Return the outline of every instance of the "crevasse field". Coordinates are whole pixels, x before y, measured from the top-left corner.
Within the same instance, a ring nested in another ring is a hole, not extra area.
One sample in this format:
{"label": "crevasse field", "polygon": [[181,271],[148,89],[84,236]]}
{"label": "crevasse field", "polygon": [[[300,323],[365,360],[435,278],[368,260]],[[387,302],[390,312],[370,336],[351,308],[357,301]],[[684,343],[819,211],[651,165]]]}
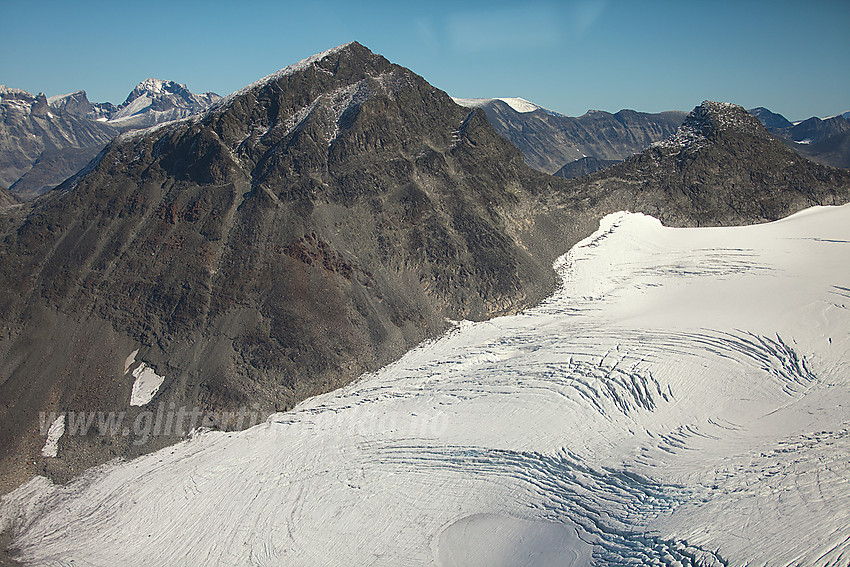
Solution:
{"label": "crevasse field", "polygon": [[670,229],[649,216],[621,213],[606,217],[598,230],[557,262],[564,287],[541,306],[519,315],[478,323],[462,322],[450,333],[407,354],[401,360],[338,391],[312,399],[251,429],[239,433],[201,432],[185,442],[133,461],[105,465],[62,487],[38,477],[2,499],[2,527],[11,527],[20,561],[28,565],[294,565],[440,565],[444,566],[593,565],[849,565],[850,553],[850,206],[811,209],[777,223],[737,228]]}

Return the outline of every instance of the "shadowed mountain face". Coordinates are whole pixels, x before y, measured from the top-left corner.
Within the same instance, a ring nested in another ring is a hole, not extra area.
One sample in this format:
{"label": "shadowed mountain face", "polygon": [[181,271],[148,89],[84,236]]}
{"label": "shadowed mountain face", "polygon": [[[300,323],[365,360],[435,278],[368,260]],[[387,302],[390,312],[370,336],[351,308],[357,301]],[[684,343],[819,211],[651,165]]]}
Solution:
{"label": "shadowed mountain face", "polygon": [[[415,74],[353,43],[301,62],[223,99],[203,115],[115,139],[91,166],[36,202],[7,210],[0,218],[0,398],[0,472],[4,491],[37,473],[64,480],[108,458],[146,453],[181,438],[175,433],[147,438],[136,431],[63,435],[58,444],[58,458],[41,456],[40,411],[124,411],[129,424],[160,404],[205,410],[257,407],[264,411],[288,408],[306,397],[344,385],[362,373],[390,362],[414,345],[447,329],[447,319],[481,319],[517,311],[539,301],[555,288],[552,260],[595,229],[602,214],[623,209],[646,212],[678,224],[725,224],[776,219],[809,205],[846,200],[850,181],[845,173],[805,162],[788,150],[738,107],[706,103],[696,109],[674,139],[593,176],[568,182],[527,168],[519,151],[497,134],[482,112],[465,109]],[[142,362],[165,379],[148,405],[129,406],[134,377]]]}
{"label": "shadowed mountain face", "polygon": [[592,157],[586,157],[568,163],[552,175],[569,179],[577,178],[589,175],[619,162],[622,160],[608,160]]}
{"label": "shadowed mountain face", "polygon": [[534,168],[551,174],[556,172],[567,164],[586,157],[619,162],[674,133],[687,113],[675,111],[651,114],[627,110],[622,110],[614,114],[602,111],[591,111],[580,117],[569,117],[538,108],[529,112],[520,112],[502,100],[492,99],[485,104],[480,101],[467,101],[482,108],[496,131],[521,150],[527,163]]}

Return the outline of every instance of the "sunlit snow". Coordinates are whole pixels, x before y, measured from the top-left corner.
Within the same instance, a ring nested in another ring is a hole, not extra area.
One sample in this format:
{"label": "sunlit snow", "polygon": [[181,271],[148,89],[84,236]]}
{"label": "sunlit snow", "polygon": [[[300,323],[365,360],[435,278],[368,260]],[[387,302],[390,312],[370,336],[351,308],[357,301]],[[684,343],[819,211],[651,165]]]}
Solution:
{"label": "sunlit snow", "polygon": [[503,102],[519,113],[528,113],[538,110],[542,110],[550,114],[559,115],[554,112],[522,98],[517,97],[497,98],[460,98],[452,97],[456,104],[469,108],[480,108],[485,106],[495,100]]}
{"label": "sunlit snow", "polygon": [[598,231],[557,261],[564,285],[552,298],[526,313],[479,323],[463,322],[441,339],[420,346],[397,362],[338,391],[311,399],[249,430],[237,433],[209,432],[139,459],[95,469],[63,487],[38,477],[2,499],[2,516],[23,564],[132,565],[517,565],[846,565],[850,551],[850,413],[850,310],[850,206],[812,209],[777,223],[735,228],[671,229],[648,216],[621,213],[605,217]]}

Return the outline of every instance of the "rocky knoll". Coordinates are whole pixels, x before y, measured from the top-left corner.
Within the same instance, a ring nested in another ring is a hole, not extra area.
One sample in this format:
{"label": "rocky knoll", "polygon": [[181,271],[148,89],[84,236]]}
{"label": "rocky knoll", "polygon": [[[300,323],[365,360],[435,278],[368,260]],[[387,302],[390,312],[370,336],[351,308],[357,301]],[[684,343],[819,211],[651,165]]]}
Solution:
{"label": "rocky knoll", "polygon": [[850,197],[850,172],[814,163],[793,152],[771,135],[756,118],[735,104],[705,101],[691,112],[674,135],[638,155],[582,180],[577,185],[599,197],[604,209],[619,208],[651,214],[669,225],[701,226],[752,223],[776,220],[805,207],[845,203]]}

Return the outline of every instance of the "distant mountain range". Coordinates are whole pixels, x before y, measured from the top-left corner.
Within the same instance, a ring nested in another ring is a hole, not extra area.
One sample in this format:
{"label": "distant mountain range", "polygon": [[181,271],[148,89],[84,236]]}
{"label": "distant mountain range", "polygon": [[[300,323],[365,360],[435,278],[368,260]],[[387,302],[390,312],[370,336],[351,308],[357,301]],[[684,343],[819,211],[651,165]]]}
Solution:
{"label": "distant mountain range", "polygon": [[[455,102],[469,108],[482,108],[496,131],[520,149],[529,165],[543,172],[569,177],[571,172],[582,173],[605,163],[620,161],[647,148],[652,144],[675,132],[686,116],[685,112],[675,111],[652,114],[623,109],[615,114],[602,111],[591,111],[580,117],[569,117],[544,108],[531,102],[519,98],[473,99],[455,99]],[[566,166],[584,158],[595,158],[605,162],[585,162],[583,166],[572,166],[560,172]]]}
{"label": "distant mountain range", "polygon": [[84,90],[47,98],[43,94],[33,95],[23,90],[0,87],[0,186],[7,188],[20,199],[29,200],[54,187],[78,171],[97,155],[114,136],[123,131],[147,127],[188,116],[206,108],[221,97],[213,93],[195,95],[177,82],[147,79],[135,87],[123,103],[117,106],[110,103],[90,103]]}
{"label": "distant mountain range", "polygon": [[771,133],[781,139],[796,152],[822,164],[845,168],[850,168],[850,111],[824,119],[813,117],[803,121],[792,123],[779,114],[774,113],[763,107],[759,107],[748,111],[759,119]]}
{"label": "distant mountain range", "polygon": [[[466,99],[454,98],[455,102],[465,107],[482,109],[497,132],[521,150],[527,163],[538,170],[566,178],[581,177],[610,166],[644,150],[675,132],[686,116],[686,112],[672,111],[653,114],[624,109],[614,114],[602,111],[590,111],[581,117],[568,117],[521,98],[484,98]],[[748,111],[759,119],[769,131],[798,153],[822,164],[846,168],[850,166],[850,112],[825,119],[813,118],[793,124],[781,115],[761,107]]]}

